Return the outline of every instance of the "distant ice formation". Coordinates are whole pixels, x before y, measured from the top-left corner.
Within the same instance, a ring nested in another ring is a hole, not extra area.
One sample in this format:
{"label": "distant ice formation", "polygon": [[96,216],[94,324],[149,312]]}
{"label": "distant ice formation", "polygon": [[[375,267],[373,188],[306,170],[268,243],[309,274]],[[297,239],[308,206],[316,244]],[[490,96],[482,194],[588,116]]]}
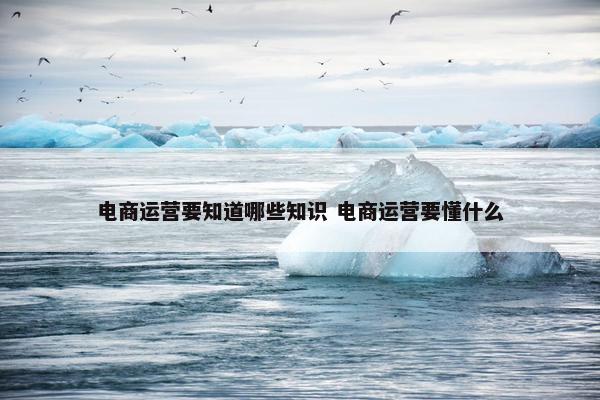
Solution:
{"label": "distant ice formation", "polygon": [[466,222],[419,221],[415,222],[345,221],[337,215],[337,205],[345,201],[356,203],[367,200],[375,202],[397,201],[401,199],[413,201],[464,201],[464,197],[441,171],[431,164],[417,159],[411,155],[397,165],[387,160],[381,160],[372,165],[366,172],[348,183],[340,185],[321,196],[332,208],[327,212],[329,220],[317,222],[308,221],[300,224],[289,234],[279,247],[277,254],[279,264],[289,275],[320,276],[402,277],[462,277],[492,275],[509,277],[568,272],[569,266],[554,249],[546,245],[533,243],[520,238],[478,238]]}
{"label": "distant ice formation", "polygon": [[[338,128],[307,130],[301,124],[276,125],[271,127],[239,128],[232,129],[221,135],[206,117],[190,122],[183,121],[174,123],[161,128],[143,123],[120,123],[116,116],[101,121],[65,120],[57,122],[47,121],[35,116],[23,117],[0,128],[0,147],[45,147],[74,148],[94,147],[111,148],[115,142],[120,146],[128,145],[132,148],[164,147],[169,148],[254,148],[277,149],[295,148],[306,149],[330,149],[334,148],[353,149],[377,148],[384,149],[407,149],[439,147],[509,148],[600,148],[600,114],[591,119],[588,124],[571,127],[555,124],[528,126],[522,125],[518,126],[492,121],[461,131],[452,126],[436,127],[424,125],[407,132],[373,132],[349,126]],[[136,140],[115,141],[115,135],[124,138],[136,134]]]}

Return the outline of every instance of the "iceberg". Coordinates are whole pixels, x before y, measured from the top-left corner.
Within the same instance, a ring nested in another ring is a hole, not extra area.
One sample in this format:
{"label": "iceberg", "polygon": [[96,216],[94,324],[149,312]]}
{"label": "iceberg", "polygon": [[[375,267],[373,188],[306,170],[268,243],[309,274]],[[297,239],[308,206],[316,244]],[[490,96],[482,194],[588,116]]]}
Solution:
{"label": "iceberg", "polygon": [[346,132],[340,135],[337,141],[337,147],[344,148],[398,148],[416,150],[416,148],[413,142],[407,138],[399,134],[391,132]]}
{"label": "iceberg", "polygon": [[281,268],[290,275],[311,276],[355,276],[376,278],[421,277],[456,277],[493,276],[516,277],[550,273],[564,273],[569,271],[569,264],[563,260],[559,253],[547,245],[532,243],[520,238],[478,238],[466,222],[420,221],[415,222],[369,221],[346,221],[337,214],[337,205],[345,201],[356,203],[368,200],[377,203],[389,201],[464,201],[463,195],[437,167],[411,155],[398,164],[382,159],[371,166],[366,172],[347,183],[338,186],[319,197],[329,204],[328,221],[308,221],[300,223],[283,241],[277,251],[277,257]]}
{"label": "iceberg", "polygon": [[576,127],[561,134],[551,140],[548,147],[557,148],[600,148],[600,127],[591,124],[587,126]]}
{"label": "iceberg", "polygon": [[25,148],[71,148],[88,147],[109,139],[119,136],[119,132],[113,128],[97,124],[81,126],[69,123],[46,121],[37,116],[27,116],[19,119],[12,123],[0,128],[0,147]]}
{"label": "iceberg", "polygon": [[177,137],[194,135],[214,144],[214,148],[220,146],[223,141],[217,131],[208,119],[204,118],[194,122],[182,121],[171,124],[161,129],[161,133],[166,133],[175,134]]}
{"label": "iceberg", "polygon": [[237,128],[229,130],[224,136],[224,141],[225,147],[230,148],[255,148],[259,147],[258,142],[261,139],[268,137],[270,135],[264,128],[261,127],[257,128],[246,129],[242,128]]}
{"label": "iceberg", "polygon": [[196,136],[184,136],[182,137],[176,137],[170,140],[161,147],[164,148],[175,148],[198,149],[202,149],[215,148],[214,143],[208,142],[208,141]]}
{"label": "iceberg", "polygon": [[130,134],[124,137],[114,138],[100,143],[93,147],[101,148],[128,149],[130,148],[139,149],[148,149],[157,148],[157,146],[140,135],[136,134]]}

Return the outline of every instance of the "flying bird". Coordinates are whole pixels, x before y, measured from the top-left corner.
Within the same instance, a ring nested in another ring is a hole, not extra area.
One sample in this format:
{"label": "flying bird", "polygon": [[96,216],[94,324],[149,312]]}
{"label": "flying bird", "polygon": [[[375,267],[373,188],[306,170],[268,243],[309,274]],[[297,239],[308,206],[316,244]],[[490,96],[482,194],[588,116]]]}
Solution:
{"label": "flying bird", "polygon": [[253,47],[257,48],[259,43],[259,40],[257,40],[255,44],[254,43]]}
{"label": "flying bird", "polygon": [[109,68],[105,65],[101,65],[100,67],[105,69]]}
{"label": "flying bird", "polygon": [[130,93],[135,91],[137,89],[135,88],[130,88],[132,89],[128,89],[126,92]]}
{"label": "flying bird", "polygon": [[121,79],[122,79],[122,76],[116,75],[118,74],[110,73],[108,74],[116,78]]}
{"label": "flying bird", "polygon": [[115,51],[114,53],[113,53],[109,56],[108,57],[104,57],[104,59],[106,59],[110,61],[111,61],[113,57],[116,53]]}
{"label": "flying bird", "polygon": [[391,82],[385,82],[381,80],[378,81],[385,87],[389,85],[393,85],[392,84]]}
{"label": "flying bird", "polygon": [[151,82],[147,82],[142,85],[144,86],[163,86],[163,84],[155,81],[149,81]]}
{"label": "flying bird", "polygon": [[76,101],[80,103],[82,102],[82,98],[77,98]]}
{"label": "flying bird", "polygon": [[315,63],[321,64],[319,65],[323,66],[328,62],[331,60],[329,59],[325,61],[318,61]]}
{"label": "flying bird", "polygon": [[206,11],[210,13],[213,13],[212,4],[209,4],[209,6]]}
{"label": "flying bird", "polygon": [[17,102],[22,102],[20,103],[24,102],[29,101],[29,99],[25,97],[21,96],[19,97],[17,97]]}
{"label": "flying bird", "polygon": [[179,57],[185,62],[187,59],[187,57],[186,56],[181,56],[183,57]]}
{"label": "flying bird", "polygon": [[199,89],[195,89],[191,91],[185,91],[182,93],[192,95]]}
{"label": "flying bird", "polygon": [[354,91],[364,92],[362,93],[366,92],[364,90],[359,88],[355,88]]}
{"label": "flying bird", "polygon": [[12,14],[11,18],[14,18],[16,16],[19,20],[21,16],[21,12],[20,11],[16,11]]}
{"label": "flying bird", "polygon": [[171,10],[174,10],[180,12],[182,15],[187,13],[188,14],[195,16],[194,14],[187,10],[182,9],[177,7],[172,7]]}
{"label": "flying bird", "polygon": [[384,62],[380,59],[379,60],[380,64],[383,66],[384,66],[388,64],[390,63]]}
{"label": "flying bird", "polygon": [[399,10],[393,14],[391,15],[390,20],[390,25],[392,24],[394,20],[397,16],[401,16],[403,12],[404,13],[409,12],[409,10],[401,10],[403,9]]}
{"label": "flying bird", "polygon": [[243,97],[242,98],[239,103],[239,104],[243,104],[245,99],[245,96]]}
{"label": "flying bird", "polygon": [[449,60],[446,62],[451,63],[453,62],[453,59],[447,59]]}
{"label": "flying bird", "polygon": [[175,53],[180,49],[178,48],[173,48],[174,49],[172,49],[174,53],[175,51]]}
{"label": "flying bird", "polygon": [[94,87],[91,87],[88,85],[86,85],[82,86],[90,91],[97,91],[100,90]]}
{"label": "flying bird", "polygon": [[38,61],[38,66],[39,66],[43,63],[41,62],[45,62],[49,64],[50,64],[50,61],[45,57],[40,57]]}
{"label": "flying bird", "polygon": [[362,69],[365,71],[369,71],[371,68],[371,67],[367,67]]}
{"label": "flying bird", "polygon": [[320,75],[318,79],[321,79],[325,77],[327,73],[327,71],[326,71],[321,75]]}
{"label": "flying bird", "polygon": [[114,102],[103,100],[101,100],[101,102],[108,105],[109,104],[115,103]]}

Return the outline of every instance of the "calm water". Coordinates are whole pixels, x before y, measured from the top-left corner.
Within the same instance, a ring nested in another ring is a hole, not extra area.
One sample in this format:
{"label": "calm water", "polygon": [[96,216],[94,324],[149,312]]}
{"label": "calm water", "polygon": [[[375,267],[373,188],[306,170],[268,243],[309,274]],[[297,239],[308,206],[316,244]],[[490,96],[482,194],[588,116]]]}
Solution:
{"label": "calm water", "polygon": [[[574,264],[574,274],[510,280],[491,278],[375,280],[343,278],[289,278],[278,267],[272,251],[292,227],[285,225],[204,225],[197,229],[161,225],[108,228],[95,222],[91,206],[115,193],[122,198],[184,199],[189,196],[248,198],[309,198],[361,171],[377,158],[403,157],[397,154],[284,154],[273,163],[273,154],[199,152],[127,155],[110,153],[10,151],[0,157],[0,308],[0,398],[52,397],[57,398],[323,398],[597,398],[600,394],[600,265],[598,243],[600,160],[597,152],[443,151],[418,152],[418,157],[436,163],[469,198],[498,199],[509,217],[506,225],[481,227],[493,231],[512,231],[553,244]],[[97,253],[118,231],[132,242],[116,249],[134,249],[138,252]],[[156,245],[142,253],[137,246],[145,240]],[[45,250],[78,248],[85,252],[39,252]],[[167,252],[187,245],[195,252]],[[66,212],[55,204],[69,204]]]}

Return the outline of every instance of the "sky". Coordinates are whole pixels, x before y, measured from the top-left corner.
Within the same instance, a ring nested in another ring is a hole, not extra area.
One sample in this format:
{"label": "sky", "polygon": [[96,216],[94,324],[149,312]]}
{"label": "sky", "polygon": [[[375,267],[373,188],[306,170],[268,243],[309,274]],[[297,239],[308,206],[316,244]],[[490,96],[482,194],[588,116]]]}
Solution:
{"label": "sky", "polygon": [[[49,119],[99,119],[117,115],[124,121],[139,121],[160,125],[179,120],[192,120],[207,116],[217,126],[254,126],[281,123],[302,123],[306,125],[358,125],[474,124],[493,119],[513,123],[581,123],[600,112],[600,0],[455,0],[451,1],[401,0],[358,1],[352,0],[213,0],[213,14],[205,11],[210,1],[188,0],[153,1],[77,0],[35,1],[0,1],[0,125],[27,114],[37,114]],[[399,9],[409,10],[389,25],[390,15]],[[37,66],[39,57],[47,57],[51,63]],[[78,90],[85,84],[99,91]],[[182,14],[171,7],[179,7],[192,13]],[[21,11],[21,18],[10,18],[14,11]],[[22,95],[27,101],[16,101]],[[327,61],[322,67],[317,61]]]}

